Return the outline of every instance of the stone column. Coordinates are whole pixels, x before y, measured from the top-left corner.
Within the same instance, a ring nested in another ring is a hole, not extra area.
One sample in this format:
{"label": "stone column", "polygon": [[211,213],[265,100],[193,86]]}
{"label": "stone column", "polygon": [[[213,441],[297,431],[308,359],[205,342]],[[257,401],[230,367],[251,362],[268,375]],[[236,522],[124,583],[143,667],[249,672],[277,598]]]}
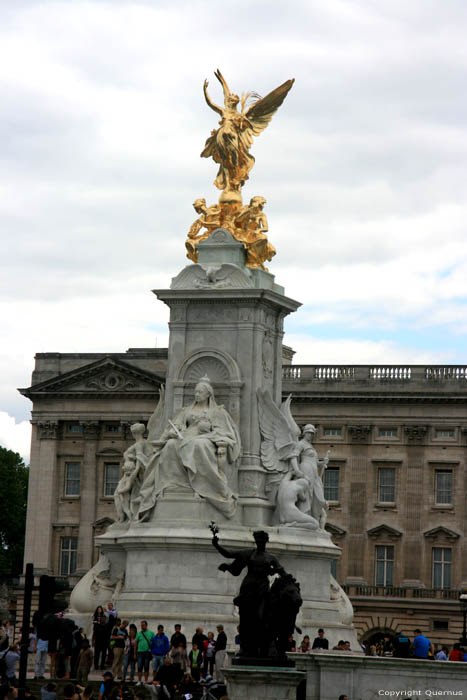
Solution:
{"label": "stone column", "polygon": [[81,472],[80,497],[80,520],[78,538],[77,567],[76,575],[84,575],[93,566],[93,527],[96,517],[96,503],[98,490],[96,457],[99,421],[81,421],[84,439],[84,453]]}
{"label": "stone column", "polygon": [[365,561],[365,548],[366,544],[365,529],[368,494],[368,442],[371,431],[371,425],[349,425],[348,429],[349,439],[351,443],[351,456],[349,460],[349,466],[351,477],[351,484],[349,504],[349,531],[347,543],[347,548],[351,555],[348,560],[348,568],[347,583],[361,583],[366,582]]}
{"label": "stone column", "polygon": [[56,477],[57,443],[60,427],[58,421],[38,421],[33,427],[31,465],[29,480],[28,513],[25,552],[25,562],[34,561],[36,574],[53,574],[53,554],[52,550],[53,534],[52,524],[55,519],[56,501]]}

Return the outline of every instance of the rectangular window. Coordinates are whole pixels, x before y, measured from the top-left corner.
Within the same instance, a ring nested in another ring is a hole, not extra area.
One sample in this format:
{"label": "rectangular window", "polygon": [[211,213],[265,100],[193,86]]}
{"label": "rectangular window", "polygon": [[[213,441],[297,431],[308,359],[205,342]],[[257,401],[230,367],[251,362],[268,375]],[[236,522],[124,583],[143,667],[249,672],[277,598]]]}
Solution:
{"label": "rectangular window", "polygon": [[115,463],[105,463],[105,473],[104,496],[113,496],[114,493],[120,478],[120,463]]}
{"label": "rectangular window", "polygon": [[76,570],[76,563],[78,539],[77,537],[60,537],[60,575],[68,575],[73,574]]}
{"label": "rectangular window", "polygon": [[330,427],[328,428],[324,428],[323,433],[324,437],[337,437],[341,436],[341,427]]}
{"label": "rectangular window", "polygon": [[437,438],[452,439],[455,437],[455,433],[454,429],[436,429],[435,433],[435,437]]}
{"label": "rectangular window", "polygon": [[437,505],[452,504],[452,470],[436,470],[435,475],[435,502]]}
{"label": "rectangular window", "polygon": [[375,586],[392,586],[394,579],[394,546],[376,546],[375,550]]}
{"label": "rectangular window", "polygon": [[78,496],[80,493],[80,463],[76,462],[67,462],[65,465],[65,496]]}
{"label": "rectangular window", "polygon": [[333,501],[337,502],[339,499],[339,467],[328,467],[324,472],[324,495],[325,499],[329,501]]}
{"label": "rectangular window", "polygon": [[439,589],[451,589],[451,569],[452,551],[450,548],[438,547],[434,547],[433,551],[432,587]]}
{"label": "rectangular window", "polygon": [[395,503],[395,469],[391,467],[384,467],[378,469],[378,502],[385,503]]}
{"label": "rectangular window", "polygon": [[74,424],[68,424],[67,428],[68,432],[73,433],[82,433],[83,431],[83,426],[77,423],[72,423]]}
{"label": "rectangular window", "polygon": [[397,437],[397,428],[389,428],[383,427],[385,428],[379,428],[379,432],[378,433],[379,437]]}
{"label": "rectangular window", "polygon": [[105,427],[105,432],[110,433],[120,433],[121,427],[119,424],[106,424]]}

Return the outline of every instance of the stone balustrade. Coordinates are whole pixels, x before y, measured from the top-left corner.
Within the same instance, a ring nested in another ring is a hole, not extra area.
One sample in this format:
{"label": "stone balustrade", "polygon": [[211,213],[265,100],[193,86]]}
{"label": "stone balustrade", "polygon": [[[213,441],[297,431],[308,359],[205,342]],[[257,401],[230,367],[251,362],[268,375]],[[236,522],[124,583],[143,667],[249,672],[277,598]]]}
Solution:
{"label": "stone balustrade", "polygon": [[458,600],[463,591],[455,589],[445,589],[411,588],[391,586],[360,585],[354,584],[348,584],[342,586],[344,590],[351,599],[373,597],[388,597],[392,599],[398,598],[409,599],[417,599]]}
{"label": "stone balustrade", "polygon": [[417,381],[436,382],[467,382],[467,366],[461,365],[356,365],[285,365],[283,369],[283,380],[288,381],[344,381],[395,382],[404,383]]}

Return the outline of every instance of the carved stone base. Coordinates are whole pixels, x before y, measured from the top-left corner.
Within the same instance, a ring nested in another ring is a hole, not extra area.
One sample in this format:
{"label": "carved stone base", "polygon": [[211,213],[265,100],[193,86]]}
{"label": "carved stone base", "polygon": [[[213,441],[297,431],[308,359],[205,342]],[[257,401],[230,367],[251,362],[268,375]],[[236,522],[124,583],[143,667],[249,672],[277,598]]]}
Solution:
{"label": "carved stone base", "polygon": [[260,699],[275,700],[296,700],[297,694],[297,686],[306,678],[305,673],[287,668],[244,667],[234,666],[223,671],[227,682],[229,700],[256,700]]}

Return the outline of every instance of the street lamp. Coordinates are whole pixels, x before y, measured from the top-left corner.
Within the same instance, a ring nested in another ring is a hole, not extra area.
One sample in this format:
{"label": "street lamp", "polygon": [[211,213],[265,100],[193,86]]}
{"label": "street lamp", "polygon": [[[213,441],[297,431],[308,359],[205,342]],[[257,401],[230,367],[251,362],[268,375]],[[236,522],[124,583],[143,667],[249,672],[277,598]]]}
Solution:
{"label": "street lamp", "polygon": [[460,594],[459,601],[460,605],[463,616],[463,628],[462,637],[458,640],[462,646],[467,645],[467,626],[466,628],[467,620],[467,593]]}

